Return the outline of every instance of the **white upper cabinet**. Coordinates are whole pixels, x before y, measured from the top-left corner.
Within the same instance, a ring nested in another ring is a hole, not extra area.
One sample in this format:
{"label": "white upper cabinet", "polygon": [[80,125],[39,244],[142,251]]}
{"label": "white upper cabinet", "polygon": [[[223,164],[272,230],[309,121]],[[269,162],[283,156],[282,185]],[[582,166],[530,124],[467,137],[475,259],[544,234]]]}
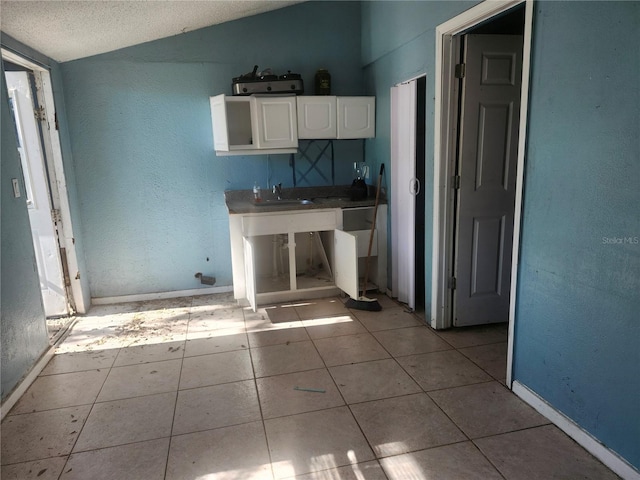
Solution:
{"label": "white upper cabinet", "polygon": [[373,138],[375,134],[375,97],[308,96],[297,96],[297,108],[298,138],[303,139],[342,139]]}
{"label": "white upper cabinet", "polygon": [[298,142],[296,112],[296,97],[292,95],[288,96],[267,95],[263,96],[228,96],[223,94],[210,98],[214,143],[214,148],[218,156],[281,153],[293,153],[297,151]]}
{"label": "white upper cabinet", "polygon": [[335,96],[297,96],[298,132],[299,139],[333,139],[337,138],[337,113],[336,109],[337,103]]}
{"label": "white upper cabinet", "polygon": [[250,96],[251,104],[252,124],[254,128],[254,141],[259,149],[297,148],[298,144],[298,140],[296,114],[296,96],[291,96],[283,97],[279,96],[269,95],[267,96]]}
{"label": "white upper cabinet", "polygon": [[371,138],[375,137],[375,97],[337,97],[337,112],[338,116],[337,123],[337,139]]}

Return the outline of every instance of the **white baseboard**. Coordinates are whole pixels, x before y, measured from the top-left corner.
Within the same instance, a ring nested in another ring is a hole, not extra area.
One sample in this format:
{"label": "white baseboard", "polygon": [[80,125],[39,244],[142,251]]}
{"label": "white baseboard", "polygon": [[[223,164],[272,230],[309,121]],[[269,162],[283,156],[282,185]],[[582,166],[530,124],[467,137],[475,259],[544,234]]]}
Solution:
{"label": "white baseboard", "polygon": [[0,407],[0,419],[4,419],[6,415],[36,379],[54,355],[55,345],[51,345],[40,358],[38,361],[26,376],[16,387],[13,391],[2,404]]}
{"label": "white baseboard", "polygon": [[91,305],[104,305],[129,302],[143,301],[174,298],[221,293],[233,292],[233,286],[222,286],[220,287],[210,287],[177,291],[162,292],[143,294],[91,298]]}
{"label": "white baseboard", "polygon": [[606,447],[590,434],[565,415],[556,409],[530,389],[517,381],[514,381],[512,387],[514,393],[563,431],[579,444],[603,463],[615,473],[626,480],[640,480],[640,473],[625,460],[616,453]]}

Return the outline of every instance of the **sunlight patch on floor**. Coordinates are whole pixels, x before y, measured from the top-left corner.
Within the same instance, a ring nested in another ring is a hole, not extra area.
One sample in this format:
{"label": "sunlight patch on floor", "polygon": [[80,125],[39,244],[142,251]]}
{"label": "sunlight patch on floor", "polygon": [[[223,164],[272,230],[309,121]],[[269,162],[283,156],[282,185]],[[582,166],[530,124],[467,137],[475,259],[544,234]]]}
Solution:
{"label": "sunlight patch on floor", "polygon": [[385,472],[390,480],[437,480],[431,476],[426,474],[421,467],[411,455],[401,455],[399,456],[388,457],[384,459],[384,464]]}
{"label": "sunlight patch on floor", "polygon": [[313,326],[328,325],[332,325],[336,324],[353,322],[355,320],[351,316],[347,315],[341,315],[343,316],[327,317],[321,317],[313,319],[303,321],[305,326],[309,327]]}

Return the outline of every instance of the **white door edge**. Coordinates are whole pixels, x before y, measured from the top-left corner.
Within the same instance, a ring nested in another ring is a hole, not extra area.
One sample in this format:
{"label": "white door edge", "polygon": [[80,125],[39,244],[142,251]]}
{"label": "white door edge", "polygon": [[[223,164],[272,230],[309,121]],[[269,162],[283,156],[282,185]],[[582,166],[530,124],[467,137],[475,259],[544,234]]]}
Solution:
{"label": "white door edge", "polygon": [[451,127],[449,114],[452,107],[452,79],[457,61],[454,55],[453,36],[520,4],[525,3],[525,19],[521,97],[516,185],[516,194],[512,258],[512,273],[509,322],[506,383],[511,388],[512,376],[513,342],[517,281],[518,260],[522,203],[523,173],[527,124],[533,12],[533,0],[487,0],[436,27],[434,138],[434,188],[433,211],[432,272],[432,306],[430,323],[433,328],[447,328],[451,326],[450,303],[448,299],[448,273],[451,269],[450,252],[452,243],[450,223],[452,207],[451,184],[452,172],[450,158],[451,152],[447,141]]}
{"label": "white door edge", "polygon": [[1,52],[3,59],[30,69],[36,73],[36,77],[40,77],[44,99],[43,105],[45,109],[47,121],[52,128],[43,130],[43,136],[46,150],[50,155],[49,170],[55,172],[55,182],[51,185],[54,204],[52,208],[60,210],[61,222],[62,226],[59,235],[60,246],[66,249],[67,263],[71,285],[71,291],[68,300],[74,310],[79,313],[86,313],[90,305],[88,292],[84,292],[80,278],[73,226],[71,221],[71,217],[59,135],[55,127],[55,106],[50,73],[48,69],[2,47]]}

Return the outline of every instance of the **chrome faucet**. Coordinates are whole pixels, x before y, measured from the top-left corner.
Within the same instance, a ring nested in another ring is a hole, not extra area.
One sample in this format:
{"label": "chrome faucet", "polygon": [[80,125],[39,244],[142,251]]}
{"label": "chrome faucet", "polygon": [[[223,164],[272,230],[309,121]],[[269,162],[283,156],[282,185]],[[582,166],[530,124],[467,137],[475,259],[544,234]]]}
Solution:
{"label": "chrome faucet", "polygon": [[282,184],[280,183],[276,185],[274,183],[272,192],[277,195],[277,199],[280,200],[282,200]]}

